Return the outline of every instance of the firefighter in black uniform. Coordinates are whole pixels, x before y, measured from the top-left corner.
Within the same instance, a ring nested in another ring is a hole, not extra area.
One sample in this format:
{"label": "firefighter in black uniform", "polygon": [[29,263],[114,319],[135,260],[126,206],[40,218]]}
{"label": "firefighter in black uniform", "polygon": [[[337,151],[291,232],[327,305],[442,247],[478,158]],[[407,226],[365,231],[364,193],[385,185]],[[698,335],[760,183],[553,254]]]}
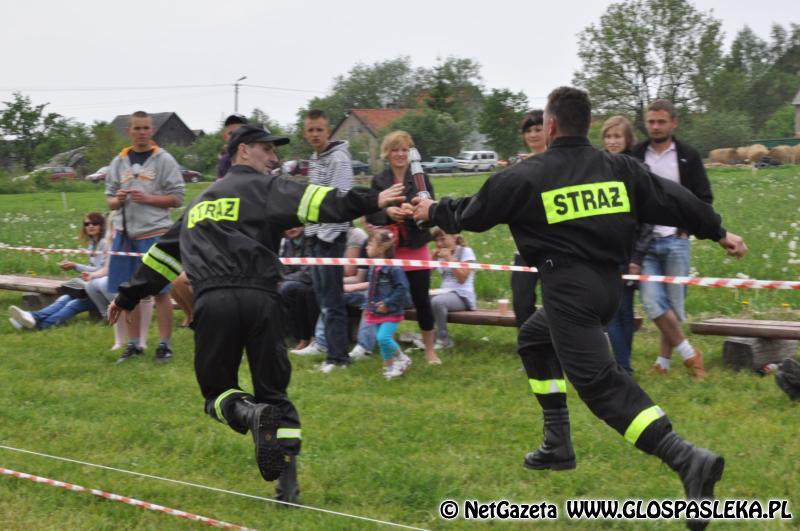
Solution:
{"label": "firefighter in black uniform", "polygon": [[[266,130],[245,124],[231,137],[228,148],[234,164],[223,179],[215,182],[188,207],[183,216],[143,258],[143,263],[129,282],[121,286],[117,297],[109,308],[109,321],[114,322],[123,310],[132,310],[142,298],[155,293],[178,276],[184,267],[194,290],[195,372],[205,403],[205,412],[240,433],[251,431],[255,443],[257,464],[265,481],[279,479],[276,489],[279,501],[297,501],[296,456],[299,452],[301,436],[299,415],[286,393],[291,371],[284,342],[285,316],[277,290],[282,268],[277,254],[283,230],[305,223],[348,221],[403,201],[402,184],[380,193],[363,189],[354,189],[342,195],[332,188],[314,185],[306,186],[266,174],[278,160],[273,147],[289,143],[289,138],[274,136]],[[242,391],[237,378],[243,350],[246,351],[252,376],[253,394]]]}
{"label": "firefighter in black uniform", "polygon": [[[447,232],[485,231],[498,224],[508,224],[517,246],[526,262],[537,267],[542,279],[543,311],[535,313],[519,330],[518,349],[532,389],[544,412],[544,441],[539,449],[526,455],[524,465],[532,469],[568,469],[576,467],[570,436],[564,374],[590,410],[641,450],[657,456],[679,473],[689,499],[712,498],[714,485],[721,477],[724,466],[723,458],[706,449],[696,448],[675,434],[666,415],[624,370],[617,367],[602,328],[617,311],[622,285],[621,272],[628,263],[637,222],[687,227],[699,238],[715,240],[732,256],[741,257],[747,250],[742,238],[725,230],[713,208],[674,183],[650,174],[640,163],[626,156],[606,153],[593,148],[586,137],[590,121],[591,105],[586,92],[563,86],[549,95],[544,121],[549,146],[547,151],[490,177],[476,195],[462,199],[416,200],[415,219],[435,223]],[[694,520],[689,527],[702,528],[708,521]]]}

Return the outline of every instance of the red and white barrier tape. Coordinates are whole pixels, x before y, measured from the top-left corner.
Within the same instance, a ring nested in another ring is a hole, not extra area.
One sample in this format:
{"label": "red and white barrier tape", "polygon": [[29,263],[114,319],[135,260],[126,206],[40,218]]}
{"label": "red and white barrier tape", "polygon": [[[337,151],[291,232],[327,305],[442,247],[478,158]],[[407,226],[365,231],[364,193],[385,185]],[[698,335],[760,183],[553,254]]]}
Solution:
{"label": "red and white barrier tape", "polygon": [[96,489],[90,489],[77,485],[30,474],[19,472],[2,467],[0,467],[1,474],[61,488],[75,492],[86,492],[96,496],[153,511],[159,512],[216,527],[248,531],[251,529],[215,519],[155,504],[148,502],[111,493]]}
{"label": "red and white barrier tape", "polygon": [[[409,267],[441,267],[480,270],[536,272],[537,268],[531,267],[481,263],[475,262],[454,262],[394,259],[346,258],[282,257],[281,262],[286,265],[379,265]],[[710,287],[748,289],[800,290],[800,281],[763,280],[731,278],[673,276],[647,275],[623,275],[622,279]],[[47,254],[95,254],[88,250],[80,249],[58,249],[4,246],[0,245],[0,250],[20,251]],[[123,256],[142,256],[142,253],[110,252],[104,254]]]}

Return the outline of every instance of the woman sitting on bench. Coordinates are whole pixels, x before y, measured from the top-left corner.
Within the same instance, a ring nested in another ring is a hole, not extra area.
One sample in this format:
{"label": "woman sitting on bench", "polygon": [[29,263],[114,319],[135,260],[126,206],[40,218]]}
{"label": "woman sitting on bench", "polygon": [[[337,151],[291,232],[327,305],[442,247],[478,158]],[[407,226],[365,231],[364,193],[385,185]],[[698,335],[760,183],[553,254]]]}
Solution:
{"label": "woman sitting on bench", "polygon": [[[16,306],[9,306],[10,322],[14,328],[21,329],[22,327],[44,329],[63,323],[80,313],[89,310],[95,306],[83,290],[81,294],[77,293],[61,295],[53,304],[34,312],[27,312]],[[89,265],[77,264],[68,260],[61,261],[57,265],[63,270],[74,270],[80,273],[95,271],[102,268],[108,258],[106,241],[103,237],[105,230],[105,217],[99,212],[90,212],[83,218],[83,225],[80,235],[81,240],[88,243],[88,250],[92,252]]]}
{"label": "woman sitting on bench", "polygon": [[[476,297],[474,287],[474,270],[468,269],[440,267],[436,269],[442,274],[442,284],[437,293],[431,298],[431,302],[436,328],[435,349],[449,349],[455,345],[448,334],[447,323],[448,312],[455,311],[476,310]],[[462,236],[449,234],[437,227],[431,231],[436,244],[436,249],[433,254],[433,260],[464,262],[474,262],[476,258],[474,251],[467,246]]]}

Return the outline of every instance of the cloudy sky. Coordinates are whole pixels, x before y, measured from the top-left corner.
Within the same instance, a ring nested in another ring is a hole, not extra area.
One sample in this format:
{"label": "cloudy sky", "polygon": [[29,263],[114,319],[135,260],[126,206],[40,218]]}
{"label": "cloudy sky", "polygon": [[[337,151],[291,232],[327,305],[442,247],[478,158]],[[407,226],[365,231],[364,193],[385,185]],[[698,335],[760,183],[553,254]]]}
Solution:
{"label": "cloudy sky", "polygon": [[[234,106],[234,81],[246,75],[239,97],[239,112],[248,113],[257,106],[282,123],[292,123],[297,110],[313,96],[326,94],[336,75],[345,73],[357,62],[370,63],[408,54],[414,66],[432,67],[440,56],[468,57],[480,62],[486,87],[524,91],[533,105],[542,102],[551,88],[569,82],[578,66],[576,33],[596,22],[611,2],[586,0],[549,2],[508,0],[442,2],[413,0],[394,2],[350,0],[329,1],[181,0],[122,2],[111,0],[78,0],[71,2],[28,0],[0,3],[3,30],[0,34],[0,101],[9,101],[13,90],[29,95],[35,103],[50,103],[48,110],[89,123],[142,109],[152,112],[176,111],[191,128],[214,130]],[[694,0],[695,7],[722,20],[727,43],[745,23],[765,39],[772,23],[800,22],[796,0],[764,0],[757,2]]]}

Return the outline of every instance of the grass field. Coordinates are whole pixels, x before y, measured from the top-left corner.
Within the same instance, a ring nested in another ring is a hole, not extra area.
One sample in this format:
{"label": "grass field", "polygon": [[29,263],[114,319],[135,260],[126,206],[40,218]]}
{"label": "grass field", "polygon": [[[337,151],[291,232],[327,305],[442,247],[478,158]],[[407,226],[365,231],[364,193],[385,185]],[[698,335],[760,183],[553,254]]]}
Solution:
{"label": "grass field", "polygon": [[[314,359],[296,359],[290,394],[302,414],[304,442],[299,471],[304,504],[428,529],[527,528],[531,523],[444,521],[438,517],[438,503],[446,499],[509,500],[530,503],[578,498],[629,499],[680,498],[683,491],[675,475],[657,460],[640,453],[592,415],[569,388],[578,469],[564,473],[525,471],[521,458],[540,441],[541,417],[515,353],[513,329],[454,326],[451,331],[458,348],[444,353],[444,366],[427,367],[418,351],[411,353],[416,363],[401,381],[384,382],[375,358],[327,376],[313,372]],[[175,331],[175,361],[162,367],[150,361],[156,338],[152,329],[147,357],[115,367],[111,330],[79,316],[71,325],[42,332],[18,332],[0,318],[0,444],[260,496],[272,496],[273,486],[262,481],[252,461],[252,442],[204,416],[192,368],[192,336],[185,328]],[[657,349],[657,335],[649,322],[635,338],[634,363],[637,379],[670,416],[678,433],[727,457],[728,466],[716,493],[723,498],[789,499],[794,522],[736,522],[715,524],[738,529],[800,528],[800,410],[766,377],[728,371],[721,364],[722,338],[694,336],[693,340],[706,354],[710,378],[700,385],[678,369],[665,378],[647,374]],[[717,207],[731,230],[746,237],[751,254],[742,261],[728,260],[714,243],[695,241],[693,263],[699,275],[797,280],[800,166],[753,172],[746,170],[711,170]],[[260,529],[375,529],[377,524],[306,510],[283,510],[258,500],[167,483],[0,449],[0,466],[125,495]],[[0,480],[0,520],[4,529],[188,529],[200,524],[4,476]],[[74,248],[81,213],[105,207],[100,188],[80,192],[0,195],[0,244]],[[799,319],[800,294],[762,290],[742,291],[691,287],[687,307],[691,318],[717,314]],[[486,233],[464,235],[482,261],[508,264],[514,249],[507,228],[499,227]],[[0,251],[0,272],[58,276],[57,257]],[[541,523],[545,528],[682,528],[680,522],[561,521]],[[482,271],[475,282],[483,306],[509,294],[507,275]],[[465,195],[476,189],[486,176],[434,178],[438,195]],[[0,291],[0,309],[19,302],[19,293]],[[206,185],[189,185],[190,197]],[[246,366],[241,381],[250,381]]]}

